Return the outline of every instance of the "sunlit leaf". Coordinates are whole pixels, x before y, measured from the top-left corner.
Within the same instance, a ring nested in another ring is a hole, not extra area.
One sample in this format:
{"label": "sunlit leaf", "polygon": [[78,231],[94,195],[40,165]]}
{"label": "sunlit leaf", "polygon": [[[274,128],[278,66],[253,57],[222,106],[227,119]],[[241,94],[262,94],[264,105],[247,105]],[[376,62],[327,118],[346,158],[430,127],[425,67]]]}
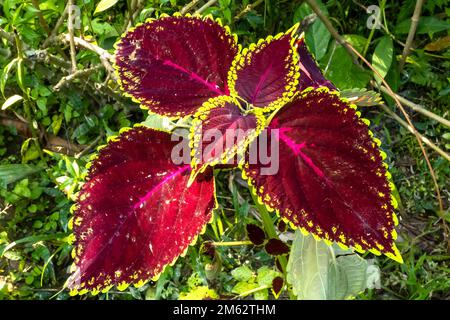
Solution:
{"label": "sunlit leaf", "polygon": [[120,290],[129,284],[142,285],[145,281],[158,275],[166,265],[175,260],[196,238],[211,218],[211,213],[216,204],[214,193],[214,181],[211,174],[199,176],[188,189],[187,184],[190,172],[189,165],[176,165],[172,163],[171,156],[172,149],[177,142],[172,142],[169,134],[144,127],[136,127],[111,140],[92,163],[87,180],[80,193],[74,214],[73,229],[75,236],[74,250],[75,258],[75,269],[67,284],[70,288],[82,293],[86,290],[97,292],[116,284]]}
{"label": "sunlit leaf", "polygon": [[376,71],[381,75],[379,76],[374,71],[374,77],[379,84],[381,80],[380,76],[384,78],[388,72],[390,67],[392,63],[393,55],[393,42],[391,36],[383,36],[380,41],[376,47],[372,59],[372,64]]}
{"label": "sunlit leaf", "polygon": [[198,172],[202,172],[209,166],[213,166],[217,164],[233,164],[237,166],[238,159],[235,159],[235,155],[244,153],[247,147],[257,136],[263,129],[266,123],[264,116],[259,110],[255,110],[255,112],[244,114],[239,107],[241,102],[229,96],[221,96],[216,98],[212,98],[202,106],[194,116],[190,137],[192,149],[192,158],[193,178]]}
{"label": "sunlit leaf", "polygon": [[261,39],[257,44],[253,44],[248,48],[244,49],[241,55],[236,58],[230,71],[228,81],[231,93],[239,96],[254,106],[262,108],[272,108],[283,104],[288,101],[297,87],[299,76],[298,65],[298,61],[294,46],[295,38],[293,34],[297,28],[296,26],[284,34],[280,34],[274,37],[270,36],[266,39]]}
{"label": "sunlit leaf", "polygon": [[97,5],[95,11],[94,10],[94,15],[97,13],[102,12],[110,8],[115,5],[118,1],[119,0],[101,0]]}
{"label": "sunlit leaf", "polygon": [[381,252],[397,261],[401,261],[401,257],[394,243],[396,236],[394,227],[397,222],[394,212],[395,200],[391,195],[392,185],[389,181],[389,175],[382,161],[386,155],[378,149],[379,140],[373,138],[367,126],[368,121],[360,118],[355,106],[340,100],[336,92],[330,92],[326,87],[315,90],[306,90],[278,112],[271,122],[268,131],[276,130],[274,138],[268,133],[269,149],[274,142],[279,145],[279,171],[271,175],[261,175],[261,169],[266,166],[259,162],[253,164],[248,162],[244,166],[244,175],[260,199],[271,209],[276,209],[285,218],[304,231],[313,233],[316,237],[338,242],[345,246],[351,246],[360,251],[369,250],[377,254]]}
{"label": "sunlit leaf", "polygon": [[210,18],[190,17],[171,17],[165,16],[157,20],[151,20],[132,29],[122,38],[116,46],[116,63],[122,87],[125,92],[151,111],[158,114],[176,117],[193,114],[205,101],[212,97],[228,94],[227,75],[232,62],[238,51],[237,38],[231,34],[229,30]]}

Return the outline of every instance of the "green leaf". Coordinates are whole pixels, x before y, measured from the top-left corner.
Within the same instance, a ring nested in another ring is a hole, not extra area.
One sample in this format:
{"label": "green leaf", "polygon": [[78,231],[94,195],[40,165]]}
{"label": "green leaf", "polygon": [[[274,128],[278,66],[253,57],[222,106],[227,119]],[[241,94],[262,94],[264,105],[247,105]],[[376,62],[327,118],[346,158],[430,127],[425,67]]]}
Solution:
{"label": "green leaf", "polygon": [[[416,34],[426,34],[433,35],[434,33],[450,29],[450,23],[431,16],[424,16],[420,18],[417,28]],[[408,34],[411,24],[411,19],[407,18],[409,19],[405,20],[398,24],[395,30],[397,34]]]}
{"label": "green leaf", "polygon": [[100,12],[102,12],[106,10],[115,5],[118,1],[119,0],[101,0],[97,5],[97,6],[94,12],[94,15]]}
{"label": "green leaf", "polygon": [[253,271],[247,266],[243,265],[231,271],[231,275],[234,276],[232,277],[238,281],[245,281],[243,282],[250,280],[253,276]]}
{"label": "green leaf", "polygon": [[[296,236],[291,248],[291,252],[287,268],[287,281],[292,285],[294,294],[300,299],[308,300],[312,299],[319,300],[333,300],[348,299],[353,297],[367,288],[368,274],[368,262],[363,259],[358,255],[349,250],[343,250],[336,246],[335,247],[329,246],[322,241],[316,241],[311,235],[305,236],[299,231],[296,231]],[[374,283],[373,278],[369,282]]]}
{"label": "green leaf", "polygon": [[307,44],[309,48],[315,56],[316,60],[320,60],[326,53],[331,36],[330,32],[328,30],[324,24],[321,20],[316,20],[308,30],[305,38]]}
{"label": "green leaf", "polygon": [[263,266],[257,270],[257,281],[259,286],[271,286],[274,278],[281,275],[280,273],[266,266]]}
{"label": "green leaf", "polygon": [[195,300],[214,299],[218,299],[219,297],[215,290],[214,289],[210,289],[206,286],[198,286],[200,287],[195,287],[188,292],[187,293],[181,292],[179,298],[181,300]]}
{"label": "green leaf", "polygon": [[253,290],[259,287],[257,283],[249,283],[244,281],[240,281],[242,282],[239,282],[233,287],[232,292],[237,294],[241,295],[248,292]]}
{"label": "green leaf", "polygon": [[[372,64],[373,66],[381,76],[383,79],[387,74],[392,63],[393,55],[393,42],[390,36],[383,36],[380,41],[376,47],[372,59]],[[380,83],[382,79],[374,72],[374,76],[377,82]]]}
{"label": "green leaf", "polygon": [[[321,66],[324,71],[324,76],[328,79],[340,89],[362,88],[366,86],[372,75],[367,71],[362,69],[354,64],[352,59],[348,52],[340,45],[335,41],[333,41],[333,46],[324,57],[320,60]],[[354,48],[360,52],[362,51],[366,42],[366,38],[356,35],[345,35],[344,37]]]}
{"label": "green leaf", "polygon": [[[306,31],[305,36],[305,40],[308,47],[313,54],[316,60],[320,60],[326,53],[331,36],[328,30],[320,19],[316,18],[316,20],[312,24]],[[303,20],[307,16],[313,13],[312,9],[311,9],[307,3],[302,3],[296,10],[294,14],[294,24]],[[328,15],[328,11],[326,6],[319,0],[317,3],[322,12],[326,15]]]}
{"label": "green leaf", "polygon": [[167,132],[171,131],[175,127],[174,123],[169,119],[171,118],[166,117],[156,114],[151,114],[147,116],[146,120],[141,123],[143,125],[153,129],[167,131]]}
{"label": "green leaf", "polygon": [[19,95],[14,95],[10,97],[2,104],[1,110],[5,110],[17,102],[23,99],[23,97]]}
{"label": "green leaf", "polygon": [[0,185],[6,186],[11,183],[18,181],[27,176],[40,171],[42,168],[24,164],[8,164],[4,165],[0,165]]}
{"label": "green leaf", "polygon": [[16,58],[12,60],[4,67],[2,74],[0,78],[0,90],[3,96],[4,96],[4,91],[7,80],[12,69],[17,63],[18,59]]}
{"label": "green leaf", "polygon": [[382,101],[381,95],[377,92],[363,88],[361,89],[355,88],[353,89],[346,89],[341,91],[341,97],[346,98],[350,102],[355,104],[358,106],[372,106],[381,105]]}

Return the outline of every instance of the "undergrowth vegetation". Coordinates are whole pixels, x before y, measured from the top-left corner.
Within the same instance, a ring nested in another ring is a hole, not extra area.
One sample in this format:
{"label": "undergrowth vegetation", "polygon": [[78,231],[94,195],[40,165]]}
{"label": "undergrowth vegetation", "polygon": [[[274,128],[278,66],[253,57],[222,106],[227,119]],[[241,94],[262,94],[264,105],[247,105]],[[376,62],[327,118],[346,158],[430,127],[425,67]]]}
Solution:
{"label": "undergrowth vegetation", "polygon": [[[64,287],[72,261],[71,209],[87,173],[86,165],[98,146],[106,144],[107,138],[118,134],[120,129],[138,123],[155,127],[153,118],[137,104],[122,94],[112,64],[114,45],[125,31],[148,18],[158,18],[161,14],[188,13],[211,14],[238,35],[243,46],[286,30],[299,21],[309,49],[316,59],[324,75],[349,99],[354,99],[363,117],[371,120],[370,129],[381,141],[395,186],[399,220],[397,245],[405,263],[400,264],[386,257],[367,253],[363,256],[375,267],[373,284],[356,299],[450,299],[449,227],[450,219],[450,122],[450,72],[450,11],[449,0],[427,1],[422,6],[416,32],[411,42],[407,39],[416,5],[415,1],[382,0],[376,1],[302,1],[248,0],[190,1],[164,0],[140,1],[46,0],[42,1],[0,0],[2,5],[0,17],[0,213],[0,299],[73,299]],[[218,207],[206,231],[175,265],[167,267],[157,281],[151,281],[138,288],[129,286],[124,292],[114,288],[106,293],[76,297],[83,299],[166,299],[235,298],[274,299],[271,282],[282,274],[277,259],[249,241],[248,223],[263,227],[260,211],[238,169],[215,172]],[[311,3],[316,5],[341,36],[375,67],[377,75],[336,40],[324,22],[314,12]],[[380,74],[396,93],[420,136],[436,178],[435,184],[426,159],[404,116],[389,91],[380,81]],[[273,222],[284,242],[291,243],[295,236],[294,231],[274,216]],[[285,300],[296,296],[286,289],[279,298]],[[379,11],[380,21],[376,28],[368,28],[374,24]]]}

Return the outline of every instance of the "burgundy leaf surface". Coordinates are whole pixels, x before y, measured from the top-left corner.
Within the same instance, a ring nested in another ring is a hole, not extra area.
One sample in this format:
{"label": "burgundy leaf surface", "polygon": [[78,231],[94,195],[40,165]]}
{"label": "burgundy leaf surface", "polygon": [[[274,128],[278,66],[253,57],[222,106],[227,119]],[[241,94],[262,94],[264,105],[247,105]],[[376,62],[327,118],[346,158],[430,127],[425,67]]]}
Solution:
{"label": "burgundy leaf surface", "polygon": [[282,241],[278,239],[272,238],[265,244],[265,248],[268,254],[275,256],[281,255],[288,254],[290,250],[289,246]]}
{"label": "burgundy leaf surface", "polygon": [[280,34],[275,37],[269,37],[264,40],[260,40],[257,44],[253,44],[248,48],[244,49],[241,55],[236,58],[230,71],[229,76],[229,85],[231,93],[241,97],[249,103],[256,107],[265,108],[274,108],[282,105],[287,102],[297,88],[299,76],[299,68],[297,55],[294,46],[295,37],[291,34],[295,33],[296,27],[284,34]]}
{"label": "burgundy leaf surface", "polygon": [[264,230],[263,230],[258,226],[254,224],[247,224],[246,227],[246,229],[248,237],[252,243],[256,245],[260,245],[264,243],[266,236]]}
{"label": "burgundy leaf surface", "polygon": [[116,46],[116,65],[123,90],[145,107],[149,108],[152,112],[169,116],[184,116],[193,114],[205,101],[212,97],[230,93],[227,84],[227,74],[234,58],[238,52],[237,38],[230,33],[228,28],[224,28],[217,22],[209,18],[170,16],[155,20],[151,20],[132,29],[124,36]]}
{"label": "burgundy leaf surface", "polygon": [[265,118],[260,110],[244,115],[239,107],[239,101],[229,96],[221,96],[216,98],[211,99],[204,104],[194,116],[194,120],[191,129],[192,162],[193,178],[197,172],[203,172],[207,166],[212,166],[218,164],[233,164],[237,166],[238,159],[234,156],[240,152],[242,154],[250,143],[263,129],[265,125]]}
{"label": "burgundy leaf surface", "polygon": [[278,276],[279,277],[275,277],[272,282],[272,291],[275,297],[278,298],[284,285],[284,281],[283,278]]}
{"label": "burgundy leaf surface", "polygon": [[211,174],[199,176],[188,189],[187,184],[190,173],[189,165],[175,166],[171,160],[172,147],[178,142],[171,142],[170,134],[143,127],[136,127],[123,133],[101,150],[97,158],[93,162],[86,182],[81,190],[74,214],[73,227],[75,238],[75,270],[68,282],[69,287],[81,293],[88,291],[97,292],[117,284],[120,290],[130,284],[141,285],[149,279],[158,275],[166,265],[175,260],[194,241],[211,217],[211,213],[216,204],[214,193],[214,181]]}
{"label": "burgundy leaf surface", "polygon": [[328,242],[335,241],[344,246],[351,246],[360,252],[369,250],[376,254],[383,253],[400,262],[401,257],[394,243],[396,236],[394,227],[397,221],[394,211],[395,201],[391,194],[392,186],[388,180],[389,175],[382,161],[385,156],[379,149],[379,140],[373,138],[367,126],[367,120],[360,118],[355,106],[342,101],[335,92],[330,92],[326,87],[315,90],[307,90],[293,99],[293,101],[282,108],[269,125],[269,132],[276,129],[273,141],[269,140],[269,146],[273,143],[279,143],[279,171],[272,175],[260,175],[262,165],[258,163],[245,163],[243,173],[256,193],[269,209],[276,209],[282,217],[286,218],[303,231],[312,233],[315,237],[324,239]]}
{"label": "burgundy leaf surface", "polygon": [[298,90],[301,92],[302,91],[309,87],[318,87],[325,86],[333,90],[337,89],[329,80],[325,79],[317,64],[307,48],[304,37],[296,41],[297,51],[299,56],[300,74]]}

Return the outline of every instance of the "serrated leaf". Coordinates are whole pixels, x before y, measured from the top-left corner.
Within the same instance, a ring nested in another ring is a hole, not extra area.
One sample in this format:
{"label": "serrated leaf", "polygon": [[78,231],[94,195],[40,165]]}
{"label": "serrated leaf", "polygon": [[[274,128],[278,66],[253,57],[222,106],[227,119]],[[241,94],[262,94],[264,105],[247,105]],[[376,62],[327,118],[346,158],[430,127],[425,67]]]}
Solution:
{"label": "serrated leaf", "polygon": [[2,104],[1,110],[5,110],[14,104],[21,100],[23,100],[23,97],[19,95],[14,95],[10,97]]}
{"label": "serrated leaf", "polygon": [[173,16],[148,21],[134,28],[124,35],[116,46],[116,64],[122,88],[129,95],[139,101],[143,107],[149,108],[152,112],[172,117],[191,115],[206,101],[210,98],[222,95],[228,95],[227,76],[233,60],[238,52],[238,45],[235,38],[228,30],[212,19],[197,17],[177,17]]}
{"label": "serrated leaf", "polygon": [[383,36],[380,41],[376,47],[372,59],[372,64],[376,71],[380,74],[381,78],[374,72],[374,76],[377,82],[380,83],[382,78],[386,76],[392,63],[393,55],[393,42],[391,36]]}
{"label": "serrated leaf", "polygon": [[328,241],[335,241],[347,246],[351,246],[360,251],[370,250],[377,254],[382,253],[397,261],[402,261],[394,242],[396,238],[395,225],[397,221],[394,211],[396,202],[392,195],[393,186],[388,180],[389,175],[383,162],[386,155],[379,148],[380,141],[374,138],[368,127],[368,121],[360,118],[355,106],[339,98],[338,94],[324,87],[314,90],[305,90],[279,111],[272,120],[267,129],[268,147],[278,150],[278,171],[268,176],[262,171],[265,167],[262,161],[247,161],[243,166],[244,175],[248,180],[249,184],[262,202],[298,227]]}
{"label": "serrated leaf", "polygon": [[364,88],[360,89],[356,88],[354,89],[345,89],[340,92],[341,97],[346,98],[350,103],[354,103],[358,106],[374,106],[382,104],[382,99],[379,93],[372,90],[368,90]]}
{"label": "serrated leaf", "polygon": [[208,222],[216,205],[212,172],[198,177],[191,186],[187,187],[190,170],[189,165],[175,165],[171,159],[171,152],[177,142],[171,141],[170,134],[140,126],[124,132],[116,138],[111,139],[108,145],[99,151],[98,157],[92,162],[86,182],[80,192],[74,213],[73,230],[75,237],[75,269],[67,283],[70,289],[98,291],[116,284],[120,290],[130,284],[142,284],[149,279],[156,276],[188,248]]}
{"label": "serrated leaf", "polygon": [[102,12],[110,8],[115,5],[118,1],[119,0],[101,0],[97,5],[95,11],[94,10],[94,15],[100,12]]}
{"label": "serrated leaf", "polygon": [[234,61],[228,77],[228,84],[232,95],[239,96],[252,105],[259,108],[274,108],[287,102],[295,90],[298,83],[299,75],[299,68],[294,46],[294,36],[291,34],[295,31],[295,27],[284,34],[280,34],[275,37],[270,36],[247,48]]}
{"label": "serrated leaf", "polygon": [[261,111],[256,109],[254,113],[243,114],[239,107],[241,102],[230,96],[220,96],[210,99],[204,103],[200,109],[195,113],[190,132],[190,140],[192,160],[191,166],[193,170],[191,178],[194,178],[198,172],[202,172],[209,166],[213,166],[217,164],[228,164],[237,166],[240,159],[235,159],[237,154],[242,154],[250,143],[255,139],[264,128],[266,121]]}

